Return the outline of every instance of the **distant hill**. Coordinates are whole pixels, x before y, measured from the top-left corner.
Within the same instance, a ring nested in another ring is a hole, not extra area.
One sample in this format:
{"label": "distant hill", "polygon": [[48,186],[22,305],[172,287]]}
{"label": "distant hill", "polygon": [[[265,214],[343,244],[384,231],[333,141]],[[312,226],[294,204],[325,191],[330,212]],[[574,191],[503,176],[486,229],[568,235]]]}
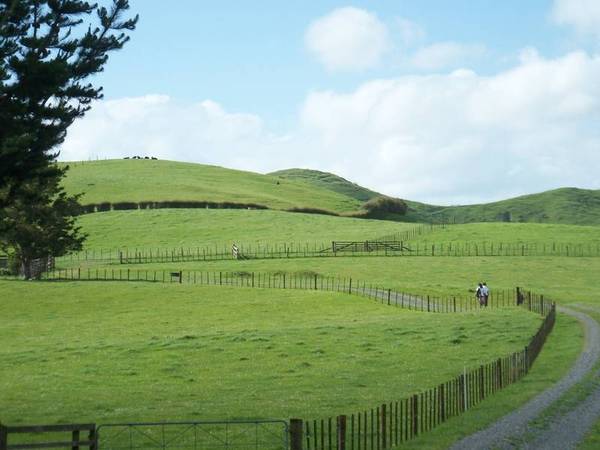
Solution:
{"label": "distant hill", "polygon": [[267,175],[200,164],[155,160],[104,160],[88,162],[69,162],[70,169],[64,181],[65,188],[72,193],[84,193],[80,203],[164,201],[174,200],[183,201],[198,201],[252,203],[263,205],[272,209],[315,208],[341,213],[359,210],[361,202],[353,198],[302,180],[283,179]]}
{"label": "distant hill", "polygon": [[[164,201],[196,201],[253,203],[273,209],[285,210],[295,208],[330,211],[341,214],[355,215],[366,201],[381,194],[331,173],[304,169],[293,169],[278,171],[267,175],[200,164],[152,160],[106,160],[90,162],[73,162],[64,182],[66,189],[72,193],[83,192],[82,203]],[[437,206],[406,200],[410,208],[406,216],[389,216],[390,220],[421,222],[453,222],[460,223],[483,222],[531,222],[588,225],[600,225],[600,190],[588,190],[573,188],[563,188],[535,194],[527,195],[492,203],[460,206]]]}
{"label": "distant hill", "polygon": [[279,177],[284,179],[299,180],[304,181],[323,188],[328,189],[355,199],[361,202],[365,202],[374,197],[383,195],[345,179],[337,175],[331,173],[308,169],[301,169],[293,168],[270,173],[269,175]]}
{"label": "distant hill", "polygon": [[[410,208],[403,220],[419,222],[441,221],[462,223],[483,222],[521,222],[554,223],[585,225],[600,225],[600,190],[589,190],[574,188],[561,188],[554,190],[522,196],[492,203],[456,206],[439,206],[406,200]],[[285,179],[302,180],[313,184],[351,197],[362,202],[381,194],[356,184],[334,174],[306,169],[289,169],[270,173]]]}
{"label": "distant hill", "polygon": [[436,220],[455,220],[459,223],[482,222],[528,222],[574,224],[579,225],[600,225],[600,190],[590,190],[574,188],[561,188],[534,194],[526,195],[491,203],[460,206],[441,207],[421,204],[415,205],[414,210],[416,214],[423,216],[429,216]]}

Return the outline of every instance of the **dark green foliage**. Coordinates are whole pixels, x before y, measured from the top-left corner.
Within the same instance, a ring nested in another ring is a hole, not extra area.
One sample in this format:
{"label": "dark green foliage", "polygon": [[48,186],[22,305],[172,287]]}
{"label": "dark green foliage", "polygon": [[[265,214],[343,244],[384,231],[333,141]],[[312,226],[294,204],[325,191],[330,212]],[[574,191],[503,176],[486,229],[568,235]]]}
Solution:
{"label": "dark green foliage", "polygon": [[[114,210],[160,209],[202,209],[206,208],[211,209],[250,209],[265,210],[270,208],[262,205],[251,203],[219,202],[169,200],[171,201],[161,201],[153,202],[149,201],[137,202],[105,202],[98,204],[87,204],[82,207],[82,213],[104,212]],[[334,212],[330,214],[336,215]]]}
{"label": "dark green foliage", "polygon": [[318,208],[304,207],[296,207],[285,210],[288,212],[302,213],[313,214],[318,214],[334,216],[339,216],[339,214],[332,211],[327,210]]}
{"label": "dark green foliage", "polygon": [[[102,89],[86,81],[89,77],[102,71],[110,52],[120,49],[129,39],[125,31],[134,29],[138,18],[123,20],[123,13],[130,8],[127,0],[113,0],[110,9],[80,0],[0,0],[0,245],[12,252],[21,260],[26,277],[31,276],[31,260],[61,255],[68,251],[80,249],[83,238],[73,220],[74,215],[84,212],[78,205],[78,196],[68,196],[59,184],[69,166],[54,164],[58,155],[57,146],[63,143],[69,126],[89,110],[92,101],[102,98]],[[93,15],[97,24],[86,20]]]}
{"label": "dark green foliage", "polygon": [[[109,52],[122,48],[129,38],[123,31],[134,29],[137,19],[123,20],[122,15],[129,8],[128,0],[114,0],[111,10],[80,0],[0,0],[0,207],[11,201],[22,182],[37,178],[60,178],[66,169],[52,164],[58,154],[56,147],[64,141],[68,127],[88,110],[92,101],[102,97],[101,89],[87,82],[86,78],[103,70]],[[83,22],[91,15],[97,15],[98,26]]]}
{"label": "dark green foliage", "polygon": [[109,202],[105,202],[95,205],[89,205],[91,206],[95,206],[97,212],[102,212],[111,211],[112,209],[112,204]]}
{"label": "dark green foliage", "polygon": [[139,209],[154,209],[155,207],[155,202],[141,201],[143,202],[139,202]]}
{"label": "dark green foliage", "polygon": [[407,211],[408,207],[405,201],[400,199],[383,196],[379,196],[368,201],[363,205],[363,209],[367,211],[368,216],[375,217],[389,214],[400,215],[405,215]]}
{"label": "dark green foliage", "polygon": [[114,202],[112,205],[114,210],[132,210],[137,209],[139,208],[139,204],[134,202]]}
{"label": "dark green foliage", "polygon": [[85,236],[75,224],[75,218],[81,211],[77,196],[68,196],[55,179],[46,179],[36,182],[30,181],[25,184],[20,185],[19,194],[11,205],[3,208],[0,217],[0,244],[3,250],[17,258],[21,264],[23,273],[27,279],[40,274],[32,272],[32,260],[54,256],[61,256],[71,251],[81,250]]}

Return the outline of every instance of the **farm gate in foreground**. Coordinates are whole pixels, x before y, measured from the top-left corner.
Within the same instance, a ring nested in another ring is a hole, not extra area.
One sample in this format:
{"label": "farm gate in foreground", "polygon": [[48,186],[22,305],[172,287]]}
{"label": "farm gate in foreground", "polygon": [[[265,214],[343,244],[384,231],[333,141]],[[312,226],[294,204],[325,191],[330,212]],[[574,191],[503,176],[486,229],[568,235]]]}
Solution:
{"label": "farm gate in foreground", "polygon": [[75,450],[137,450],[287,450],[289,446],[289,434],[287,422],[283,420],[241,420],[239,421],[198,421],[150,423],[108,424],[104,425],[84,424],[37,426],[18,426],[12,427],[0,426],[0,450],[22,450],[52,448],[68,448]]}

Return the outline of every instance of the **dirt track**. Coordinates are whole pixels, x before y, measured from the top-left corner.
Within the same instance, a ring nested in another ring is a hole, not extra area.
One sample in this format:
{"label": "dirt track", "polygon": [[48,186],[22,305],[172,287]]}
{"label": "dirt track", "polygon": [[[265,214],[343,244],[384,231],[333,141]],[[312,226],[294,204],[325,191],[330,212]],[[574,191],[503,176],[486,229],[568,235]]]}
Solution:
{"label": "dirt track", "polygon": [[[537,418],[554,402],[560,398],[572,387],[588,375],[600,358],[600,325],[592,318],[585,313],[562,307],[559,311],[577,318],[585,327],[585,343],[583,351],[567,375],[553,386],[535,397],[518,409],[505,416],[487,428],[465,438],[454,444],[450,449],[515,449],[552,449],[561,450],[574,449],[600,416],[600,388],[597,388],[570,411],[552,419],[550,425],[540,430],[532,426],[531,422]],[[600,376],[597,372],[596,377]]]}

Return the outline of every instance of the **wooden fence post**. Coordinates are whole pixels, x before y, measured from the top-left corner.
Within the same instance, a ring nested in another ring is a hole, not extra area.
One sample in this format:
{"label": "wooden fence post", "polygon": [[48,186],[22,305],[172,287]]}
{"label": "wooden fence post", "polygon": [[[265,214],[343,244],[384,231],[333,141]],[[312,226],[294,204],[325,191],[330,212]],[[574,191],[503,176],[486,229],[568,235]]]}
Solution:
{"label": "wooden fence post", "polygon": [[381,409],[381,431],[382,439],[381,441],[383,450],[387,449],[387,411],[386,404],[382,404]]}
{"label": "wooden fence post", "polygon": [[302,440],[303,434],[303,423],[302,419],[290,419],[289,429],[290,437],[290,450],[303,450]]}
{"label": "wooden fence post", "polygon": [[337,450],[346,450],[346,427],[347,419],[346,415],[341,415],[337,417],[337,431],[338,437],[337,441],[338,445],[337,446]]}
{"label": "wooden fence post", "polygon": [[89,432],[88,439],[90,443],[89,448],[89,450],[97,450],[98,448],[98,440],[97,429],[95,425],[94,426]]}
{"label": "wooden fence post", "polygon": [[78,430],[73,430],[72,433],[72,445],[71,449],[74,450],[79,450],[80,431]]}
{"label": "wooden fence post", "polygon": [[0,424],[0,450],[7,450],[7,442],[8,438],[7,429],[4,425]]}

